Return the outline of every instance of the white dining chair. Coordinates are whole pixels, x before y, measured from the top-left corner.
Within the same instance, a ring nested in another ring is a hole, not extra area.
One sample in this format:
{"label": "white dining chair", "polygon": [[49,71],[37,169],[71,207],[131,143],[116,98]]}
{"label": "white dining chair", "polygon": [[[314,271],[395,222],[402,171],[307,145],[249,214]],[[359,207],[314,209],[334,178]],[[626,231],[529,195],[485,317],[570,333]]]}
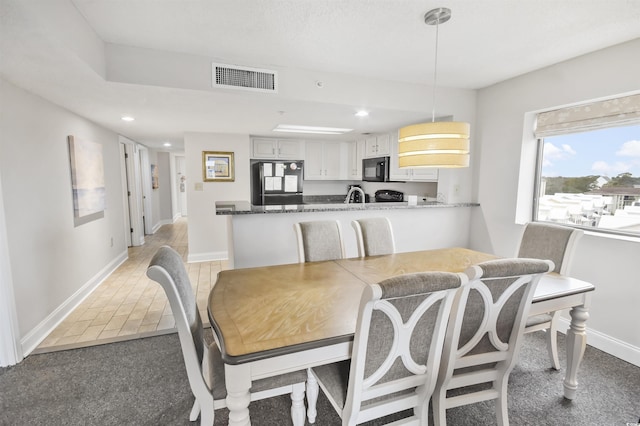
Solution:
{"label": "white dining chair", "polygon": [[450,311],[457,292],[466,281],[465,274],[443,272],[426,272],[396,276],[366,287],[361,298],[354,339],[351,360],[311,368],[311,373],[331,403],[342,419],[342,425],[356,425],[394,413],[412,409],[412,417],[402,419],[402,424],[426,425],[428,421],[428,409],[429,399],[434,389]]}
{"label": "white dining chair", "polygon": [[[224,366],[218,346],[214,342],[209,343],[205,340],[203,326],[191,284],[181,256],[171,247],[161,246],[150,262],[147,272],[147,276],[161,285],[166,293],[177,328],[190,387],[195,397],[194,404],[190,414],[190,420],[195,422],[200,414],[200,425],[213,426],[215,416],[214,410],[226,407],[226,390]],[[305,407],[304,403],[306,371],[299,371],[253,381],[251,389],[251,400],[258,400],[279,395],[290,394],[292,399],[291,414],[293,426],[303,426],[305,422]]]}
{"label": "white dining chair", "polygon": [[[577,244],[583,234],[582,230],[558,225],[535,222],[531,222],[526,225],[522,235],[517,256],[526,258],[549,259],[553,261],[555,265],[554,272],[567,276]],[[559,371],[560,367],[557,344],[557,332],[560,310],[539,315],[529,316],[525,328],[525,334],[537,331],[546,331],[547,348],[553,368]]]}
{"label": "white dining chair", "polygon": [[374,218],[367,218],[355,220],[351,222],[356,234],[356,240],[358,251],[358,256],[361,257],[390,254],[395,253],[395,244],[393,232],[390,220],[386,217],[376,217]]}
{"label": "white dining chair", "polygon": [[299,260],[300,263],[319,261],[332,260],[345,258],[345,251],[341,227],[339,220],[329,220],[325,221],[315,221],[299,222],[294,224],[294,228],[296,235]]}
{"label": "white dining chair", "polygon": [[508,425],[507,387],[509,375],[516,362],[523,335],[525,323],[537,282],[543,274],[552,270],[554,266],[550,260],[528,259],[501,259],[481,263],[470,267],[465,272],[470,282],[462,288],[450,316],[436,388],[432,397],[434,422],[436,426],[446,426],[446,410],[452,408],[488,400],[494,400],[498,425]]}

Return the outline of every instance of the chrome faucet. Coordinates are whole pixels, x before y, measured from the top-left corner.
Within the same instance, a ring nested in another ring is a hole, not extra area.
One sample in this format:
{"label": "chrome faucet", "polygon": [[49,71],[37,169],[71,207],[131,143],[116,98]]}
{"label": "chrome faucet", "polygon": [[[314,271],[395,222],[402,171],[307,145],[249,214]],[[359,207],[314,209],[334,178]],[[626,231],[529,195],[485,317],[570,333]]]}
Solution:
{"label": "chrome faucet", "polygon": [[365,194],[363,190],[359,187],[354,186],[349,189],[349,190],[346,196],[344,203],[347,204],[350,202],[350,198],[354,191],[359,191],[361,196],[361,203],[364,204],[365,202]]}

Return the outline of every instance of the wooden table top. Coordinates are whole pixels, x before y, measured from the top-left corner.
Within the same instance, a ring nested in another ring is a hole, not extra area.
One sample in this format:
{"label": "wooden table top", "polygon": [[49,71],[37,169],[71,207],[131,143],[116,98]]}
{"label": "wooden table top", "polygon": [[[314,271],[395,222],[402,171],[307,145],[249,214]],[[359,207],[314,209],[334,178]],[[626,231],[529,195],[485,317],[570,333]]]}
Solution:
{"label": "wooden table top", "polygon": [[460,248],[453,248],[331,261],[293,264],[221,271],[209,298],[209,315],[211,323],[218,337],[225,362],[239,363],[353,339],[361,294],[366,284],[375,283],[399,274],[426,271],[439,271],[462,272],[470,265],[495,258],[495,256]]}

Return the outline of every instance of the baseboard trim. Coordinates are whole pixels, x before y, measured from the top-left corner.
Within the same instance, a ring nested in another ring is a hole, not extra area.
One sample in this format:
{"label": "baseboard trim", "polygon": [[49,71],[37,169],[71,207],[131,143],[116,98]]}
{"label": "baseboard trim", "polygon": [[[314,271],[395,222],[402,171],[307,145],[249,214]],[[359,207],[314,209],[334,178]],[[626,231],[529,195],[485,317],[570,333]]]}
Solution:
{"label": "baseboard trim", "polygon": [[212,252],[192,254],[190,253],[188,256],[187,262],[190,263],[206,262],[210,261],[227,260],[228,258],[228,251],[220,251],[218,252]]}
{"label": "baseboard trim", "polygon": [[21,339],[21,343],[25,357],[35,350],[40,343],[75,309],[112,273],[128,259],[128,250],[125,250],[100,271],[59,306],[33,329],[29,332]]}
{"label": "baseboard trim", "polygon": [[[588,327],[588,321],[587,323],[587,343],[592,346],[609,354],[632,364],[640,367],[640,348],[620,340]],[[561,316],[559,323],[559,331],[566,334],[566,330],[569,328],[570,320]]]}

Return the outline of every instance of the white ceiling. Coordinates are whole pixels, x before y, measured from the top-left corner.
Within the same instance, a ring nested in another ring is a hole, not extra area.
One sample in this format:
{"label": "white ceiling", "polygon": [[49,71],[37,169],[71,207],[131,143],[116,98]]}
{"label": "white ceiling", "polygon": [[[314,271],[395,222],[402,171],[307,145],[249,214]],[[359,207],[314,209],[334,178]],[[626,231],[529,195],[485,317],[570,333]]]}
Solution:
{"label": "white ceiling", "polygon": [[[154,148],[169,140],[181,150],[184,131],[273,135],[271,129],[278,124],[303,124],[355,128],[353,134],[382,131],[430,116],[434,61],[435,27],[424,25],[424,12],[440,6],[452,9],[452,19],[439,27],[438,88],[478,89],[574,57],[640,37],[640,0],[423,0],[190,0],[1,0],[0,75],[11,82],[117,132]],[[210,76],[195,65],[212,61],[278,70],[282,89],[277,95],[211,89]],[[424,108],[400,107],[390,94],[412,87],[424,92]],[[367,119],[354,118],[353,113],[363,107],[372,113]],[[126,113],[137,117],[133,123],[124,123],[119,118]],[[155,73],[144,67],[156,63]]]}

